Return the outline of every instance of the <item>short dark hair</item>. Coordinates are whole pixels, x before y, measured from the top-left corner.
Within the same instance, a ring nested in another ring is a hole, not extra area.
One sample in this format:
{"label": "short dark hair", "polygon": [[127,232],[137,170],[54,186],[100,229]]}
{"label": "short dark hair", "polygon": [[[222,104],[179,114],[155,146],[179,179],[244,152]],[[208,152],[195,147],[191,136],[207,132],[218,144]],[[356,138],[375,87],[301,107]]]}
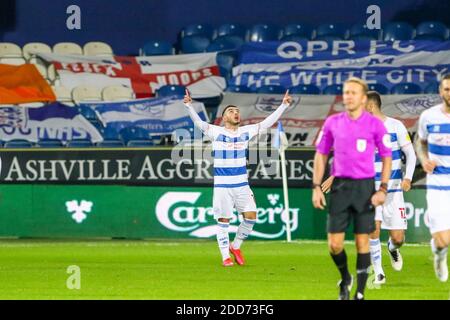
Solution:
{"label": "short dark hair", "polygon": [[367,93],[367,97],[368,101],[372,101],[375,102],[375,103],[379,109],[381,109],[382,101],[381,103],[381,98],[380,94],[376,91],[368,91]]}
{"label": "short dark hair", "polygon": [[227,109],[232,108],[238,108],[239,109],[237,106],[233,105],[229,105],[225,107],[222,113],[222,117],[223,117]]}
{"label": "short dark hair", "polygon": [[441,78],[440,82],[440,86],[442,86],[444,80],[450,80],[450,73],[449,73],[445,75]]}

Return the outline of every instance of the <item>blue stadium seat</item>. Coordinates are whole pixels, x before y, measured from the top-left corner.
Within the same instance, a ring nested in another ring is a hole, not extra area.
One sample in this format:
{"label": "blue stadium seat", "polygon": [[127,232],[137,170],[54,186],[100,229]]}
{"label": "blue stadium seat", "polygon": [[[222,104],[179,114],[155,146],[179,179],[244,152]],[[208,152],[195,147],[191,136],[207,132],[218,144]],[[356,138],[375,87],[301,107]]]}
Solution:
{"label": "blue stadium seat", "polygon": [[248,32],[247,39],[248,37],[248,41],[253,42],[274,41],[278,40],[279,32],[279,28],[276,26],[268,24],[257,24],[252,26]]}
{"label": "blue stadium seat", "polygon": [[131,140],[127,142],[127,147],[150,147],[154,146],[154,145],[153,141],[149,140]]}
{"label": "blue stadium seat", "polygon": [[326,95],[342,95],[343,90],[343,86],[339,84],[333,84],[335,85],[330,85],[325,87],[322,91],[323,94]]}
{"label": "blue stadium seat", "polygon": [[79,108],[78,106],[78,111],[89,121],[98,121],[97,116],[95,112],[92,108],[85,106],[80,106]]}
{"label": "blue stadium seat", "polygon": [[229,50],[235,50],[239,48],[244,42],[243,38],[241,38],[234,36],[222,36],[212,41],[208,47],[206,49],[207,52],[213,52]]}
{"label": "blue stadium seat", "polygon": [[395,85],[391,88],[390,93],[393,94],[418,94],[422,93],[422,90],[420,86],[414,83],[402,83]]}
{"label": "blue stadium seat", "polygon": [[115,128],[108,126],[106,126],[106,127],[99,130],[99,131],[103,137],[104,140],[116,140],[120,139],[119,133],[118,132]]}
{"label": "blue stadium seat", "polygon": [[310,85],[300,85],[293,87],[290,88],[289,91],[290,94],[309,94],[316,95],[321,94],[320,88],[314,85]]}
{"label": "blue stadium seat", "polygon": [[225,36],[235,36],[243,39],[246,35],[246,28],[239,24],[230,23],[226,23],[221,25],[217,28],[216,35],[217,38]]}
{"label": "blue stadium seat", "polygon": [[364,24],[355,24],[349,29],[348,34],[348,39],[355,40],[378,40],[380,37],[380,30],[378,29],[368,29],[366,25]]}
{"label": "blue stadium seat", "polygon": [[3,147],[5,143],[3,143],[5,142],[0,140],[0,147]]}
{"label": "blue stadium seat", "polygon": [[432,82],[425,86],[423,93],[430,94],[438,94],[439,92],[439,83],[437,82]]}
{"label": "blue stadium seat", "polygon": [[251,88],[247,86],[239,85],[229,85],[226,90],[227,92],[242,93],[251,93],[253,92]]}
{"label": "blue stadium seat", "polygon": [[97,147],[108,148],[118,148],[123,147],[125,146],[123,142],[120,140],[107,140],[100,142],[96,145]]}
{"label": "blue stadium seat", "polygon": [[414,36],[414,29],[409,23],[401,22],[394,22],[386,24],[383,28],[383,41],[405,40],[412,40]]}
{"label": "blue stadium seat", "polygon": [[415,40],[426,40],[443,41],[449,39],[449,29],[443,23],[436,21],[430,21],[424,22],[419,24],[416,28],[416,33]]}
{"label": "blue stadium seat", "polygon": [[57,139],[43,139],[38,141],[37,146],[43,148],[59,148],[63,147],[63,144],[61,140]]}
{"label": "blue stadium seat", "polygon": [[198,53],[205,52],[210,43],[211,42],[209,38],[201,35],[195,35],[191,36],[188,36],[181,39],[181,52],[186,54],[193,53]]}
{"label": "blue stadium seat", "polygon": [[163,97],[174,96],[183,97],[185,94],[185,88],[184,86],[176,85],[163,85],[165,86],[161,86],[156,92],[156,95],[159,97]]}
{"label": "blue stadium seat", "polygon": [[312,35],[313,29],[311,26],[304,24],[295,23],[293,24],[289,24],[285,26],[281,29],[279,39],[283,41],[298,41],[293,39],[299,39],[306,40],[311,39]]}
{"label": "blue stadium seat", "polygon": [[257,89],[257,93],[264,94],[283,94],[287,91],[286,90],[283,86],[275,85],[264,85],[266,86],[261,86],[261,87]]}
{"label": "blue stadium seat", "polygon": [[26,140],[22,139],[15,139],[5,142],[5,148],[32,148],[33,146],[34,145],[30,142]]}
{"label": "blue stadium seat", "polygon": [[141,51],[141,54],[145,56],[164,55],[169,55],[174,54],[174,50],[172,46],[169,42],[165,41],[147,41],[149,42],[145,43]]}
{"label": "blue stadium seat", "polygon": [[346,35],[347,31],[347,30],[343,25],[339,24],[329,23],[331,24],[323,24],[319,25],[316,29],[315,36],[314,40],[337,40],[344,39]]}
{"label": "blue stadium seat", "polygon": [[384,94],[388,94],[389,92],[388,88],[385,86],[381,84],[369,84],[368,87],[370,91],[375,91],[382,95]]}
{"label": "blue stadium seat", "polygon": [[121,130],[119,133],[123,141],[127,146],[129,141],[134,141],[138,140],[142,141],[151,140],[151,138],[148,130],[144,129],[140,127],[130,126],[132,127],[127,127]]}
{"label": "blue stadium seat", "polygon": [[181,38],[187,37],[190,36],[203,36],[209,39],[211,39],[213,35],[214,31],[213,27],[211,25],[207,24],[192,24],[183,28],[180,34]]}
{"label": "blue stadium seat", "polygon": [[230,72],[232,69],[234,65],[235,59],[233,55],[232,54],[224,53],[218,53],[217,56],[217,62],[219,66],[227,70],[227,72]]}
{"label": "blue stadium seat", "polygon": [[92,147],[94,146],[92,142],[88,139],[73,139],[75,140],[68,141],[67,146],[69,148],[87,148]]}

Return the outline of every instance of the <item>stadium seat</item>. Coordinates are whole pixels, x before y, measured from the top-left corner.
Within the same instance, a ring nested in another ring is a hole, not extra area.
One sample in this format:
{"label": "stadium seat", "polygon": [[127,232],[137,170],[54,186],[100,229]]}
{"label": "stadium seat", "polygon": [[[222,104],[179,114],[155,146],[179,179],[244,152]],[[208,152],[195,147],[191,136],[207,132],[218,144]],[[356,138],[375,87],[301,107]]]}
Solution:
{"label": "stadium seat", "polygon": [[419,24],[416,28],[416,32],[415,39],[418,40],[424,40],[443,41],[449,39],[449,29],[443,23],[436,21],[430,21],[424,22]]}
{"label": "stadium seat", "polygon": [[83,55],[83,50],[78,44],[71,42],[62,42],[55,44],[53,47],[53,53],[57,54],[66,55]]}
{"label": "stadium seat", "polygon": [[44,64],[38,62],[38,60],[34,59],[33,59],[34,61],[30,63],[33,64],[39,72],[43,77],[44,79],[48,79],[47,66]]}
{"label": "stadium seat", "polygon": [[13,43],[7,42],[0,42],[0,58],[7,58],[5,57],[12,58],[23,58],[22,51],[22,49],[17,45]]}
{"label": "stadium seat", "polygon": [[287,91],[286,90],[283,86],[275,85],[264,85],[266,86],[262,86],[256,90],[257,93],[264,94],[283,94]]}
{"label": "stadium seat", "polygon": [[383,28],[383,41],[405,40],[412,40],[414,36],[414,29],[409,23],[401,22],[394,22],[386,24]]}
{"label": "stadium seat", "polygon": [[239,48],[244,42],[243,38],[240,38],[236,36],[222,36],[212,41],[208,47],[206,49],[207,52],[212,52],[230,50],[235,50]]}
{"label": "stadium seat", "polygon": [[63,86],[52,86],[52,89],[58,101],[66,105],[73,106],[74,106],[74,104],[72,98],[71,91],[67,88]]}
{"label": "stadium seat", "polygon": [[58,78],[57,73],[53,64],[50,64],[47,69],[47,78],[51,83],[56,84],[58,83]]}
{"label": "stadium seat", "polygon": [[320,88],[314,85],[310,85],[300,85],[293,87],[290,88],[289,91],[290,94],[306,94],[317,95],[321,94]]}
{"label": "stadium seat", "polygon": [[425,86],[423,93],[430,94],[438,94],[439,92],[439,83],[437,82],[432,82]]}
{"label": "stadium seat", "polygon": [[127,147],[150,147],[154,146],[154,144],[152,140],[131,140],[127,142]]}
{"label": "stadium seat", "polygon": [[93,86],[85,85],[75,87],[72,91],[72,98],[75,103],[82,102],[87,102],[91,101],[93,102],[102,100],[102,96],[101,91],[99,88]]}
{"label": "stadium seat", "polygon": [[347,38],[351,40],[378,40],[380,37],[380,30],[378,29],[368,29],[366,25],[364,24],[354,24],[348,31],[348,33]]}
{"label": "stadium seat", "polygon": [[112,49],[110,45],[104,42],[100,42],[96,41],[98,42],[90,42],[86,43],[83,47],[83,51],[84,55],[89,56],[99,56],[112,57],[114,54]]}
{"label": "stadium seat", "polygon": [[195,139],[200,140],[203,138],[203,133],[196,127],[192,127],[194,128],[182,128],[174,130],[171,138],[173,142],[177,144],[181,142],[193,142]]}
{"label": "stadium seat", "polygon": [[257,24],[255,25],[254,25],[249,29],[247,33],[247,37],[248,41],[253,42],[274,41],[278,40],[279,32],[279,28],[276,26],[268,24]]}
{"label": "stadium seat", "polygon": [[234,36],[239,38],[244,39],[246,35],[246,28],[239,24],[229,23],[225,23],[227,24],[223,24],[218,27],[215,36],[215,38],[219,38],[225,36]]}
{"label": "stadium seat", "polygon": [[108,140],[120,140],[120,136],[117,130],[116,129],[109,126],[106,126],[106,127],[99,130],[103,137],[105,141]]}
{"label": "stadium seat", "polygon": [[33,147],[32,143],[27,140],[21,139],[15,139],[5,142],[5,148],[31,148]]}
{"label": "stadium seat", "polygon": [[420,86],[414,83],[402,83],[395,85],[391,88],[390,93],[393,94],[418,94],[422,93],[422,90]]}
{"label": "stadium seat", "polygon": [[207,24],[192,24],[187,26],[182,29],[180,35],[181,39],[185,37],[192,36],[202,36],[211,39],[213,35],[214,31],[214,30],[211,25]]}
{"label": "stadium seat", "polygon": [[149,41],[144,44],[144,45],[142,49],[140,50],[140,54],[144,56],[165,55],[170,55],[174,54],[174,49],[172,45],[169,42],[165,41]]}
{"label": "stadium seat", "polygon": [[24,58],[18,57],[0,57],[0,62],[1,64],[18,65],[22,65],[26,63],[26,61]]}
{"label": "stadium seat", "polygon": [[313,29],[310,25],[295,23],[297,24],[289,24],[285,26],[281,29],[279,39],[285,41],[297,41],[293,39],[295,39],[310,40],[312,36]]}
{"label": "stadium seat", "polygon": [[325,40],[329,39],[332,40],[340,40],[344,39],[347,31],[345,27],[343,25],[339,24],[335,24],[331,23],[332,24],[322,24],[317,27],[315,31],[315,35],[314,39],[317,40]]}
{"label": "stadium seat", "polygon": [[195,35],[191,36],[187,36],[182,38],[181,41],[181,53],[187,54],[192,53],[198,53],[205,52],[207,47],[210,45],[210,39],[207,37],[200,35]]}
{"label": "stadium seat", "polygon": [[24,58],[31,63],[35,63],[36,58],[32,56],[37,53],[52,53],[52,49],[47,44],[39,42],[30,42],[32,43],[28,43],[22,48],[23,56]]}
{"label": "stadium seat", "polygon": [[239,85],[229,85],[226,90],[227,92],[242,93],[251,93],[253,92],[251,88],[247,86]]}
{"label": "stadium seat", "polygon": [[322,94],[327,95],[342,95],[343,90],[343,86],[342,85],[334,84],[335,85],[330,85],[325,87],[322,91]]}
{"label": "stadium seat", "polygon": [[388,88],[385,86],[381,84],[369,84],[368,87],[370,91],[375,91],[382,95],[384,94],[388,94],[389,92]]}
{"label": "stadium seat", "polygon": [[133,91],[131,88],[123,86],[117,85],[112,85],[114,86],[109,86],[105,87],[102,91],[102,97],[104,101],[126,101],[133,100],[135,96]]}
{"label": "stadium seat", "polygon": [[38,141],[37,146],[43,148],[60,148],[64,146],[61,140],[57,139],[43,139]]}
{"label": "stadium seat", "polygon": [[123,142],[120,140],[106,140],[101,142],[100,142],[96,144],[97,147],[108,148],[120,148],[125,146]]}
{"label": "stadium seat", "polygon": [[92,147],[94,146],[92,142],[88,139],[73,139],[75,140],[68,141],[67,146],[69,148],[87,148]]}
{"label": "stadium seat", "polygon": [[130,126],[132,127],[127,127],[120,130],[119,134],[123,142],[124,142],[127,146],[130,141],[146,141],[151,140],[151,138],[148,130],[144,129],[140,127]]}
{"label": "stadium seat", "polygon": [[161,97],[175,96],[179,97],[181,96],[182,98],[185,94],[185,88],[184,86],[176,85],[164,85],[166,86],[161,86],[156,92],[156,96]]}

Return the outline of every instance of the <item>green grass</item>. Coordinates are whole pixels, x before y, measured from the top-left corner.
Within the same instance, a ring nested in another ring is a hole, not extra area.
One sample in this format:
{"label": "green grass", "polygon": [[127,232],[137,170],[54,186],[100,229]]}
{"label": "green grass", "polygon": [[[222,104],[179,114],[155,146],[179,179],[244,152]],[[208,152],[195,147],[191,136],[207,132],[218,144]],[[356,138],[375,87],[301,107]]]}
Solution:
{"label": "green grass", "polygon": [[[339,276],[328,253],[325,242],[296,242],[292,243],[276,242],[247,241],[242,248],[247,260],[247,265],[228,268],[221,267],[218,249],[214,241],[54,241],[32,240],[1,240],[0,245],[0,299],[202,299],[296,299],[336,299],[338,291],[336,286]],[[402,272],[393,272],[384,246],[383,263],[387,277],[387,283],[379,289],[366,289],[366,299],[450,299],[450,282],[441,283],[435,278],[429,246],[410,245],[402,248],[404,267]],[[66,286],[66,280],[70,275],[66,272],[69,265],[78,265],[81,270],[81,289],[70,290]],[[346,243],[346,249],[349,259],[350,271],[355,274],[355,251],[353,243]]]}

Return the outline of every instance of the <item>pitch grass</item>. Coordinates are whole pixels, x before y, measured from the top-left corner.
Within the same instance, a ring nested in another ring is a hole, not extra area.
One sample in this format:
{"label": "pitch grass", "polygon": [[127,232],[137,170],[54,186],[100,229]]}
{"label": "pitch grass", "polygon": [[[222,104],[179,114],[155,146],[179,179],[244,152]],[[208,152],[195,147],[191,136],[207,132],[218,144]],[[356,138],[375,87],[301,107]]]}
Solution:
{"label": "pitch grass", "polygon": [[[287,243],[279,241],[273,242],[247,241],[242,248],[247,260],[247,266],[221,267],[218,249],[214,241],[129,241],[125,240],[61,241],[26,240],[0,240],[0,299],[168,299],[230,299],[234,300],[247,299],[287,299],[291,300],[314,299],[336,299],[338,291],[336,285],[339,275],[328,254],[325,242],[301,242]],[[379,289],[366,289],[366,299],[450,299],[450,282],[441,283],[435,278],[429,246],[411,245],[403,247],[404,267],[402,272],[392,271],[385,245],[383,248],[383,262],[388,282]],[[81,273],[81,289],[70,290],[66,286],[67,268],[72,265],[80,266]],[[353,243],[346,243],[350,269],[355,276],[356,255]]]}

